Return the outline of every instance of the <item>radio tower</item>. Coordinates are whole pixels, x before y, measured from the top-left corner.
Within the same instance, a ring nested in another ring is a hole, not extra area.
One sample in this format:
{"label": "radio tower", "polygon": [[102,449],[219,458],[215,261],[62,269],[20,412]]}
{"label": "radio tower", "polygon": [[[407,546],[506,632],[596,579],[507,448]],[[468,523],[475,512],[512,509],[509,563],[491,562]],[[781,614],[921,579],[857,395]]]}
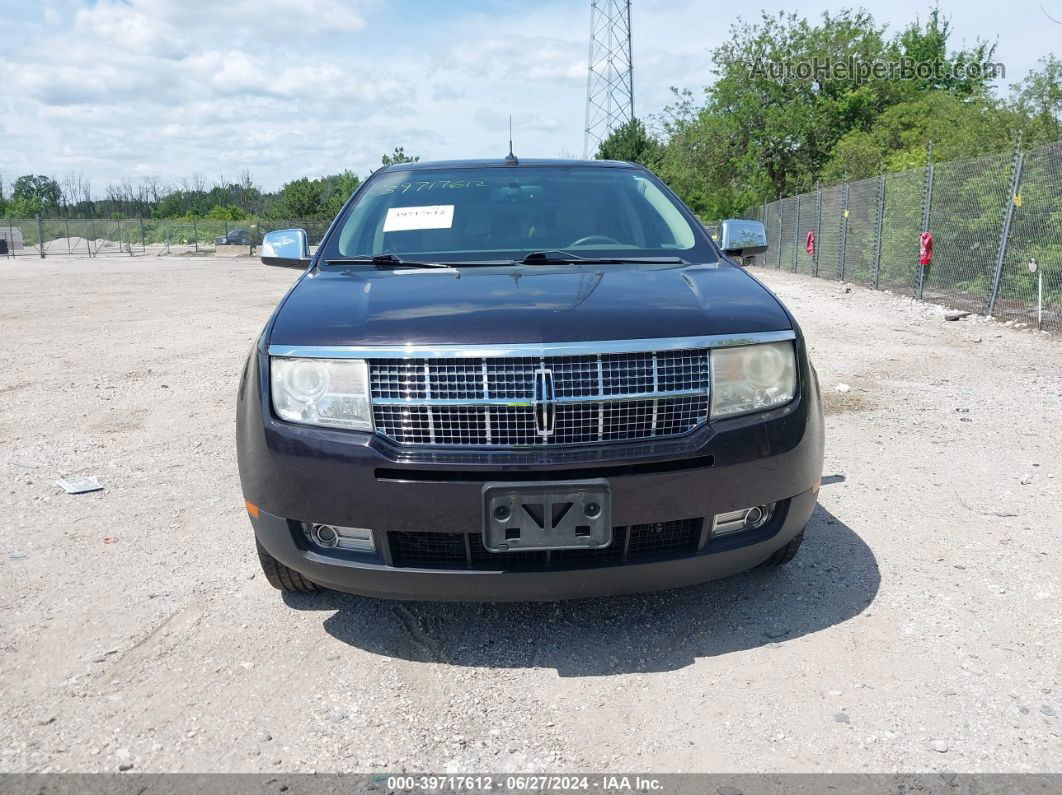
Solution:
{"label": "radio tower", "polygon": [[591,18],[584,146],[584,158],[592,157],[600,143],[617,127],[634,118],[633,69],[631,36],[631,0],[591,0]]}

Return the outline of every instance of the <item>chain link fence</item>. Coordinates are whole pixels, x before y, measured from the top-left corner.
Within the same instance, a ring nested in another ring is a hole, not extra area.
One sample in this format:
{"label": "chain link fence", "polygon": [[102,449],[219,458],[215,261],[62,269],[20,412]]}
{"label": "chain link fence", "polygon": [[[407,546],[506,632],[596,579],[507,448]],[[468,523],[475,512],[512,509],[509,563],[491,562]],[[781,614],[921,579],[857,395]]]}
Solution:
{"label": "chain link fence", "polygon": [[190,255],[211,253],[220,245],[260,246],[264,233],[278,229],[297,227],[306,229],[311,246],[319,244],[332,218],[312,219],[282,219],[243,221],[140,219],[28,218],[0,218],[0,256],[23,256],[44,257],[60,255],[90,257],[119,254],[136,255]]}
{"label": "chain link fence", "polygon": [[[769,251],[756,257],[752,264],[887,289],[950,306],[1055,331],[1062,331],[1062,141],[1032,150],[943,163],[820,189],[748,209],[746,217],[765,222]],[[925,230],[933,235],[933,259],[928,269],[919,265],[920,234]],[[813,253],[807,253],[807,234],[814,234]]]}

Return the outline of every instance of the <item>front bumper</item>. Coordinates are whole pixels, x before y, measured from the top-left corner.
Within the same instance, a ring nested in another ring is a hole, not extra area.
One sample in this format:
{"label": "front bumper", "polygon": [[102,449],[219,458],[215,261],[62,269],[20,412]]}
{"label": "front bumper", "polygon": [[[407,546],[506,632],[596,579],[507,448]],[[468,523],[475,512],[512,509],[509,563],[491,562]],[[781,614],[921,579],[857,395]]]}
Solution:
{"label": "front bumper", "polygon": [[274,557],[316,583],[329,589],[373,597],[437,601],[550,601],[660,590],[696,584],[742,572],[758,565],[802,530],[815,506],[817,490],[809,490],[789,500],[785,517],[772,537],[754,544],[723,547],[714,552],[710,542],[705,552],[687,557],[606,566],[531,572],[394,567],[381,563],[346,559],[309,550],[296,543],[293,528],[287,520],[262,512],[251,521],[260,544]]}
{"label": "front bumper", "polygon": [[[369,435],[287,424],[273,417],[267,398],[267,356],[256,351],[249,360],[240,391],[237,428],[240,472],[245,497],[260,513],[251,520],[260,543],[276,559],[318,584],[340,591],[390,598],[477,601],[551,600],[662,589],[702,582],[742,571],[759,564],[801,532],[814,507],[823,459],[823,422],[815,375],[801,354],[801,394],[784,408],[705,426],[685,438],[638,444],[534,451],[402,450]],[[493,570],[473,567],[433,568],[395,563],[388,540],[392,533],[477,533],[482,525],[482,487],[485,482],[565,481],[605,478],[611,484],[613,525],[627,527],[695,518],[709,525],[713,515],[769,503],[780,503],[777,519],[760,531],[702,542],[681,554],[610,565],[529,571]],[[372,528],[376,535],[378,556],[333,554],[305,542],[298,522]]]}

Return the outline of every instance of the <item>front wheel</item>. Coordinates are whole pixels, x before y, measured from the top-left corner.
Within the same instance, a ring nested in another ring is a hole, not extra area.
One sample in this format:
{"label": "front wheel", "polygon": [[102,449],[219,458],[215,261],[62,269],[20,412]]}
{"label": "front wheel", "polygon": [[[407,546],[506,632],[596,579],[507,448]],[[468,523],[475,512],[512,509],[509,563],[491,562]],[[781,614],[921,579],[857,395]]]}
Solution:
{"label": "front wheel", "polygon": [[784,565],[792,560],[796,555],[804,538],[804,529],[800,533],[784,546],[777,550],[756,568],[772,568]]}
{"label": "front wheel", "polygon": [[317,585],[303,577],[300,573],[289,568],[277,560],[264,549],[256,539],[256,546],[260,562],[267,581],[275,588],[283,592],[296,593],[312,592],[318,590]]}

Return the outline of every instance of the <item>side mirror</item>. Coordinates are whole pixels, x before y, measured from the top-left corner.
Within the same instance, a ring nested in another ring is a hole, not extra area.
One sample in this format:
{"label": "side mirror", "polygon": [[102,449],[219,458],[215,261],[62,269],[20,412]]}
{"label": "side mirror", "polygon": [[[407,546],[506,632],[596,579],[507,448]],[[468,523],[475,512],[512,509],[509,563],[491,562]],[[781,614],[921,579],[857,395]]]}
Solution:
{"label": "side mirror", "polygon": [[309,250],[306,230],[299,228],[269,231],[264,235],[259,257],[264,264],[305,267],[309,262]]}
{"label": "side mirror", "polygon": [[745,260],[755,255],[764,253],[768,250],[766,231],[763,223],[757,221],[730,219],[722,222],[720,226],[720,247],[724,253],[737,259],[742,264],[746,264]]}

